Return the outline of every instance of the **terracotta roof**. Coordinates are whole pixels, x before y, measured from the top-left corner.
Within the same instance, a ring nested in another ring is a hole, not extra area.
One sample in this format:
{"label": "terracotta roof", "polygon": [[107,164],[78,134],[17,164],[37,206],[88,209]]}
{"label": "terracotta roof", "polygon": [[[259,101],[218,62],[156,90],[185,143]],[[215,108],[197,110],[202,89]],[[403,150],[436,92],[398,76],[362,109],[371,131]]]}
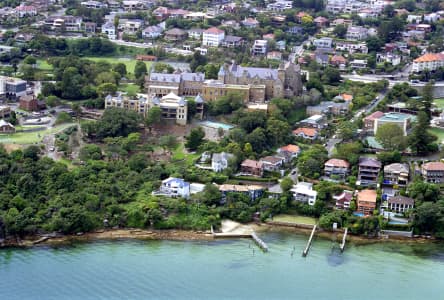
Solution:
{"label": "terracotta roof", "polygon": [[340,97],[342,97],[344,101],[351,101],[353,100],[353,96],[349,94],[344,93],[340,95],[342,96]]}
{"label": "terracotta roof", "polygon": [[339,62],[346,63],[347,61],[343,56],[339,55],[335,55],[333,56],[332,56],[331,60],[332,64],[334,62]]}
{"label": "terracotta roof", "polygon": [[381,118],[383,115],[384,117],[384,113],[380,111],[377,111],[373,113],[366,117],[365,120],[373,120]]}
{"label": "terracotta roof", "polygon": [[397,196],[391,197],[388,201],[388,203],[398,204],[413,205],[414,205],[414,199],[407,197],[399,195]]}
{"label": "terracotta roof", "polygon": [[224,33],[224,31],[216,27],[212,27],[204,31],[205,33],[214,34],[220,34]]}
{"label": "terracotta roof", "polygon": [[372,190],[367,189],[360,191],[359,191],[357,195],[357,200],[359,201],[363,201],[372,202],[376,203],[377,195],[377,194],[376,190]]}
{"label": "terracotta roof", "polygon": [[267,156],[262,158],[261,157],[260,162],[264,162],[272,164],[276,164],[280,162],[282,162],[283,159],[279,157],[271,156]]}
{"label": "terracotta roof", "polygon": [[317,16],[314,20],[314,22],[327,22],[328,20],[327,18],[320,16],[318,18]]}
{"label": "terracotta roof", "polygon": [[350,165],[347,161],[340,159],[329,159],[325,164],[326,166],[330,165],[335,167],[348,168],[350,167]]}
{"label": "terracotta roof", "polygon": [[440,61],[444,61],[444,54],[440,53],[427,53],[423,55],[414,60],[414,62],[418,63],[425,62]]}
{"label": "terracotta roof", "polygon": [[262,162],[254,160],[247,159],[242,162],[241,167],[258,168],[260,168],[260,170],[263,166]]}
{"label": "terracotta roof", "polygon": [[424,164],[423,164],[422,168],[427,171],[444,171],[444,163],[442,162],[429,162]]}
{"label": "terracotta roof", "polygon": [[293,129],[293,134],[296,135],[298,135],[302,133],[307,136],[313,137],[317,135],[317,130],[313,128],[309,128],[301,127],[303,128],[298,128],[294,130]]}
{"label": "terracotta roof", "polygon": [[284,146],[280,148],[280,151],[285,151],[295,153],[299,153],[300,151],[300,147],[296,145],[290,144],[285,146]]}

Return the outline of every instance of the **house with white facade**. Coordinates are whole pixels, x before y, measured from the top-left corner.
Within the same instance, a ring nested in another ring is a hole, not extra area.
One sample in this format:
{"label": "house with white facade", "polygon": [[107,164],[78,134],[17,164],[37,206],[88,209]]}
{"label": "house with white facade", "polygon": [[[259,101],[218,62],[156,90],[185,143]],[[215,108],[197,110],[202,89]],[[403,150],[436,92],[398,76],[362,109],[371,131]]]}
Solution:
{"label": "house with white facade", "polygon": [[159,195],[171,197],[177,197],[188,198],[190,195],[190,183],[184,181],[183,179],[179,178],[170,177],[164,180],[163,180],[159,190],[152,193],[154,195]]}
{"label": "house with white facade", "polygon": [[358,41],[367,39],[368,35],[368,29],[360,26],[350,26],[347,28],[346,39],[349,40],[354,40]]}
{"label": "house with white facade", "polygon": [[108,39],[113,40],[117,39],[116,38],[116,30],[114,24],[111,22],[106,22],[108,23],[104,23],[101,28],[101,32],[106,35],[107,35]]}
{"label": "house with white facade", "polygon": [[258,55],[265,55],[267,54],[268,42],[267,40],[255,40],[251,50],[253,55],[257,56]]}
{"label": "house with white facade", "polygon": [[204,31],[202,35],[202,45],[204,46],[217,47],[221,44],[225,37],[225,31],[215,27],[213,27]]}
{"label": "house with white facade", "polygon": [[156,25],[154,26],[149,26],[145,28],[142,32],[142,38],[147,39],[153,39],[157,38],[162,35],[163,29],[161,26]]}
{"label": "house with white facade", "polygon": [[426,71],[434,71],[441,67],[444,67],[444,53],[427,53],[415,59],[412,64],[411,73],[416,73]]}
{"label": "house with white facade", "polygon": [[230,159],[234,159],[234,155],[229,153],[223,152],[219,153],[214,153],[211,159],[211,167],[214,172],[220,172],[227,168],[228,168]]}
{"label": "house with white facade", "polygon": [[294,200],[297,201],[301,202],[306,203],[311,206],[315,204],[317,196],[317,191],[313,190],[313,185],[312,183],[304,182],[299,182],[298,184],[294,185],[292,189],[290,191],[293,195]]}

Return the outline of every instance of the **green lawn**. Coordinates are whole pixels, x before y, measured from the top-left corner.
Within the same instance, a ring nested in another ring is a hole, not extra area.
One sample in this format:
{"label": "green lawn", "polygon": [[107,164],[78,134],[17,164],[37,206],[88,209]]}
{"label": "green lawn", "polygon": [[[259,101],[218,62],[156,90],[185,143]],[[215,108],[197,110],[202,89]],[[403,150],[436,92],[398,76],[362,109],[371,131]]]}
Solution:
{"label": "green lawn", "polygon": [[73,123],[69,123],[67,124],[63,124],[40,131],[30,132],[19,132],[11,134],[0,135],[0,143],[21,144],[21,145],[32,144],[41,142],[45,135],[55,133],[63,130],[75,124]]}
{"label": "green lawn", "polygon": [[45,59],[37,59],[37,68],[43,71],[49,71],[53,70],[52,64],[51,66]]}
{"label": "green lawn", "polygon": [[433,128],[429,129],[429,132],[437,136],[438,138],[438,142],[440,143],[444,141],[444,129],[438,128]]}
{"label": "green lawn", "polygon": [[295,215],[281,214],[273,217],[273,221],[284,222],[293,223],[306,224],[310,225],[314,225],[318,222],[317,221],[315,218],[303,216]]}
{"label": "green lawn", "polygon": [[437,108],[442,109],[444,109],[444,98],[438,98],[440,99],[435,99],[433,103],[435,104]]}
{"label": "green lawn", "polygon": [[192,165],[195,159],[199,158],[199,154],[194,154],[186,153],[186,150],[183,143],[180,143],[178,147],[172,152],[172,160],[175,161],[179,161],[184,160],[186,161],[188,165]]}
{"label": "green lawn", "polygon": [[[127,71],[128,73],[132,73],[133,74],[137,60],[133,58],[129,58],[109,57],[85,57],[83,58],[88,59],[96,62],[100,61],[104,61],[109,63],[112,64],[123,63],[126,65]],[[152,62],[145,62],[145,63],[146,64],[148,71],[150,67]]]}

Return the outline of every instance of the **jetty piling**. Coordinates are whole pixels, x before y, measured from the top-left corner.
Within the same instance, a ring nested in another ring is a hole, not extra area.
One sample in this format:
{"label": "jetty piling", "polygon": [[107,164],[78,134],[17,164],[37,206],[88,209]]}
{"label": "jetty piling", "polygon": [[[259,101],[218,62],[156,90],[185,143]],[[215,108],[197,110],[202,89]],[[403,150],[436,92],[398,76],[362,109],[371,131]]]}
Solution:
{"label": "jetty piling", "polygon": [[268,247],[266,243],[257,236],[255,232],[252,232],[251,236],[253,239],[263,251],[267,252],[268,251]]}
{"label": "jetty piling", "polygon": [[314,236],[317,226],[318,225],[314,225],[308,241],[306,246],[302,253],[302,256],[305,257],[306,257],[308,253]]}
{"label": "jetty piling", "polygon": [[344,234],[342,240],[342,244],[341,242],[340,248],[341,252],[343,252],[345,248],[347,233],[348,235],[348,228],[345,228]]}

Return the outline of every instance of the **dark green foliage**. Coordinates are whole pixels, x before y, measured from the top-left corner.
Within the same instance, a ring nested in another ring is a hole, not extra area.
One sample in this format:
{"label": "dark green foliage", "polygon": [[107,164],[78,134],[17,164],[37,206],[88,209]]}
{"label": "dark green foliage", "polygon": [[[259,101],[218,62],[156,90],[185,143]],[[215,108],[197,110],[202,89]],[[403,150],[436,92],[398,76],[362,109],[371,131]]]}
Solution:
{"label": "dark green foliage", "polygon": [[103,139],[107,137],[111,137],[126,136],[131,133],[139,130],[139,126],[141,121],[140,115],[136,112],[122,109],[118,108],[111,108],[106,110],[100,120],[96,122],[82,123],[82,130],[90,137],[94,137],[98,139]]}
{"label": "dark green foliage", "polygon": [[204,130],[200,127],[196,127],[198,128],[193,128],[190,133],[189,136],[186,137],[187,141],[185,145],[190,151],[194,151],[195,150],[201,145],[204,140],[205,134]]}

